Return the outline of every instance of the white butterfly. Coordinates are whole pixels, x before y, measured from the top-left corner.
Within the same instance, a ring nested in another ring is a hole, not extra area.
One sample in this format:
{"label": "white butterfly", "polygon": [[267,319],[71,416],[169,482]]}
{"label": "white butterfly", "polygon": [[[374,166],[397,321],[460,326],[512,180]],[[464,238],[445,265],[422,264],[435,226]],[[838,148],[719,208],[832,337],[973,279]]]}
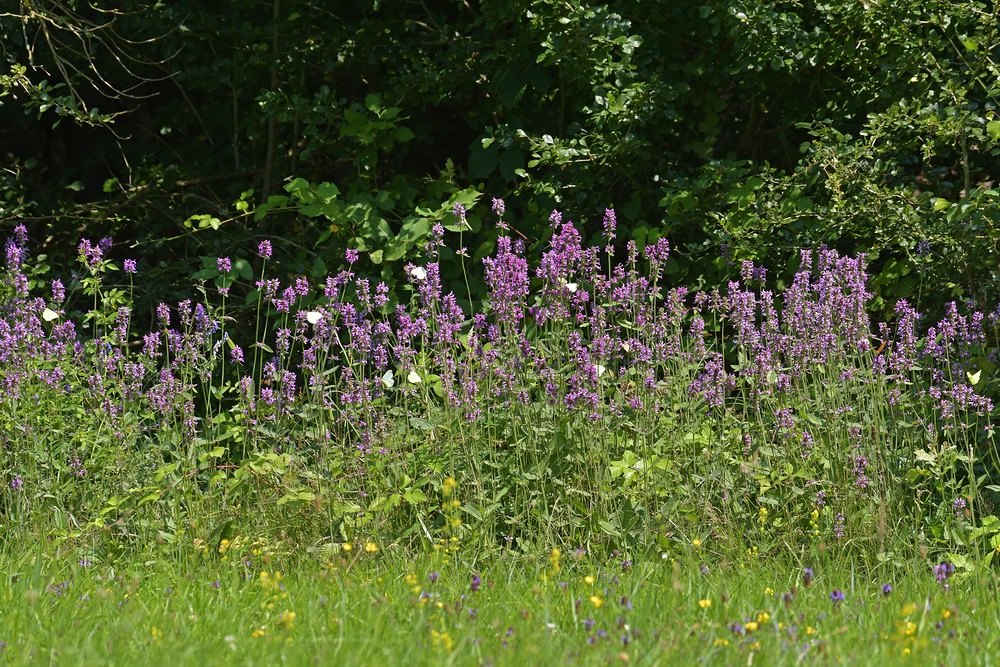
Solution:
{"label": "white butterfly", "polygon": [[417,373],[415,370],[411,370],[407,376],[407,380],[411,383],[421,383],[422,381],[421,377]]}
{"label": "white butterfly", "polygon": [[416,280],[421,281],[425,279],[427,275],[427,273],[425,269],[421,267],[413,267],[410,271],[410,273]]}
{"label": "white butterfly", "polygon": [[394,375],[392,370],[388,370],[381,378],[383,385],[387,388],[391,388],[395,385],[394,379]]}
{"label": "white butterfly", "polygon": [[321,321],[323,317],[321,312],[314,311],[307,311],[306,314],[306,319],[310,324],[314,325]]}
{"label": "white butterfly", "polygon": [[50,322],[55,320],[59,318],[59,313],[48,308],[45,308],[42,313],[42,317],[46,322]]}

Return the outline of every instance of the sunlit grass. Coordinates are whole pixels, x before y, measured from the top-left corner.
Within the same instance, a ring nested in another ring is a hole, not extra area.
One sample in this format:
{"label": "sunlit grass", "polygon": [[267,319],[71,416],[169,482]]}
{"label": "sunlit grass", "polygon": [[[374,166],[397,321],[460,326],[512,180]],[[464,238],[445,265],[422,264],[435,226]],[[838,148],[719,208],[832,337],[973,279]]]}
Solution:
{"label": "sunlit grass", "polygon": [[683,557],[634,562],[622,557],[597,562],[585,553],[503,557],[472,565],[460,553],[411,557],[381,549],[344,550],[326,563],[289,556],[224,563],[218,554],[190,554],[191,562],[164,560],[110,567],[81,562],[2,557],[6,576],[0,584],[0,663],[140,664],[140,660],[178,664],[696,664],[989,664],[997,648],[996,629],[1000,618],[995,579],[953,578],[938,582],[929,564],[864,573],[852,571],[848,560],[813,565],[811,577],[790,563],[701,561],[706,554],[695,547]]}

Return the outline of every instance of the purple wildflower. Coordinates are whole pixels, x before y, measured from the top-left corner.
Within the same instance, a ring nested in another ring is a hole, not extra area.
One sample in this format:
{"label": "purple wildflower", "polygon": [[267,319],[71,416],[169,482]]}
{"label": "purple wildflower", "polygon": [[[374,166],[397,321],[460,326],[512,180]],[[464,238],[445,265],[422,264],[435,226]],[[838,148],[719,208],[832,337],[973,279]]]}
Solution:
{"label": "purple wildflower", "polygon": [[231,259],[228,257],[222,257],[217,259],[217,267],[220,272],[227,274],[231,272],[232,268]]}
{"label": "purple wildflower", "polygon": [[358,261],[359,257],[359,251],[355,249],[350,249],[350,248],[346,250],[345,255],[347,262],[352,264],[357,261]]}
{"label": "purple wildflower", "polygon": [[813,569],[808,567],[803,569],[803,585],[807,587],[811,585],[814,575]]}
{"label": "purple wildflower", "polygon": [[934,572],[937,582],[942,583],[944,582],[953,574],[955,569],[953,564],[949,562],[944,562],[934,566]]}
{"label": "purple wildflower", "polygon": [[123,262],[123,269],[124,273],[129,274],[135,274],[137,271],[137,265],[135,259],[125,259]]}
{"label": "purple wildflower", "polygon": [[272,246],[270,240],[261,241],[258,247],[258,253],[261,258],[265,259],[269,259],[272,255]]}
{"label": "purple wildflower", "polygon": [[889,596],[892,592],[892,588],[891,584],[887,583],[882,585],[881,589],[883,596]]}
{"label": "purple wildflower", "polygon": [[830,594],[830,598],[834,605],[837,606],[845,600],[845,595],[843,591],[839,589],[834,589]]}
{"label": "purple wildflower", "polygon": [[479,590],[481,583],[481,579],[479,574],[475,573],[472,578],[470,586],[471,591],[475,592]]}

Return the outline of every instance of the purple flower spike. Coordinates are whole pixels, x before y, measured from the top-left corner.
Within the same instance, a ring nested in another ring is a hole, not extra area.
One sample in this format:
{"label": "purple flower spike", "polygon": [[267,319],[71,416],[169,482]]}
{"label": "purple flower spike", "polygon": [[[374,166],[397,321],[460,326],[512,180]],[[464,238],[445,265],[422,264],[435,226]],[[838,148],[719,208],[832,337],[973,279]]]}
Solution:
{"label": "purple flower spike", "polygon": [[883,596],[888,596],[892,593],[892,588],[891,584],[885,583],[887,584],[883,584],[882,588],[881,588]]}
{"label": "purple flower spike", "polygon": [[946,581],[954,572],[955,569],[953,564],[949,562],[945,562],[934,566],[934,571],[937,582],[942,583]]}
{"label": "purple flower spike", "polygon": [[836,589],[831,592],[829,597],[835,606],[839,605],[839,604],[845,600],[845,595],[843,591],[839,589]]}
{"label": "purple flower spike", "polygon": [[261,258],[265,259],[269,259],[272,254],[272,246],[270,240],[265,240],[260,242],[258,249],[258,253]]}
{"label": "purple flower spike", "polygon": [[811,585],[814,575],[813,569],[807,567],[803,569],[803,584],[807,587]]}
{"label": "purple flower spike", "polygon": [[347,249],[345,254],[347,262],[352,264],[358,260],[359,256],[359,251],[355,249]]}

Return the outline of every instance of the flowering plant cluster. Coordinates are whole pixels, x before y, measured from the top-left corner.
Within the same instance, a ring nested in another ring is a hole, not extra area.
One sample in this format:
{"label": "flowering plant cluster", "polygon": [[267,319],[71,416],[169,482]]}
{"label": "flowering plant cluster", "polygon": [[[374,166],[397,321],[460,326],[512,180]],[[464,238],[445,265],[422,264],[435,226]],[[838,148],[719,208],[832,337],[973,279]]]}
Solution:
{"label": "flowering plant cluster", "polygon": [[[94,302],[82,314],[59,278],[44,291],[27,279],[28,239],[23,225],[7,243],[0,320],[1,416],[8,425],[0,465],[5,487],[0,504],[28,513],[42,511],[31,499],[45,487],[94,525],[183,519],[186,503],[166,502],[178,490],[227,505],[238,495],[302,519],[312,505],[350,535],[377,514],[390,532],[441,531],[450,542],[469,532],[501,545],[543,531],[567,535],[641,535],[669,541],[674,517],[698,518],[717,531],[751,528],[756,553],[776,545],[829,539],[848,547],[856,537],[884,530],[887,512],[930,540],[959,544],[982,510],[982,492],[972,469],[990,461],[998,315],[949,308],[945,318],[922,332],[914,307],[900,301],[892,323],[871,323],[865,257],[843,257],[833,250],[801,251],[796,276],[783,290],[770,289],[765,268],[746,261],[729,285],[701,292],[666,284],[670,247],[666,240],[616,247],[616,214],[605,212],[603,247],[586,246],[577,227],[553,212],[548,247],[535,263],[503,222],[493,255],[483,260],[489,299],[471,314],[443,287],[439,259],[446,229],[434,226],[423,263],[405,267],[413,297],[407,303],[362,273],[359,251],[347,250],[345,267],[316,284],[300,276],[286,284],[265,275],[273,244],[263,241],[255,259],[261,276],[247,286],[258,307],[254,340],[231,325],[225,310],[238,260],[218,257],[216,269],[227,277],[216,294],[157,307],[152,331],[133,332],[130,296],[110,282],[112,239],[80,242],[81,275],[71,284]],[[467,491],[460,506],[431,502],[427,470],[446,471]],[[143,268],[127,258],[121,273],[131,281]],[[123,495],[111,489],[144,489]]]}

